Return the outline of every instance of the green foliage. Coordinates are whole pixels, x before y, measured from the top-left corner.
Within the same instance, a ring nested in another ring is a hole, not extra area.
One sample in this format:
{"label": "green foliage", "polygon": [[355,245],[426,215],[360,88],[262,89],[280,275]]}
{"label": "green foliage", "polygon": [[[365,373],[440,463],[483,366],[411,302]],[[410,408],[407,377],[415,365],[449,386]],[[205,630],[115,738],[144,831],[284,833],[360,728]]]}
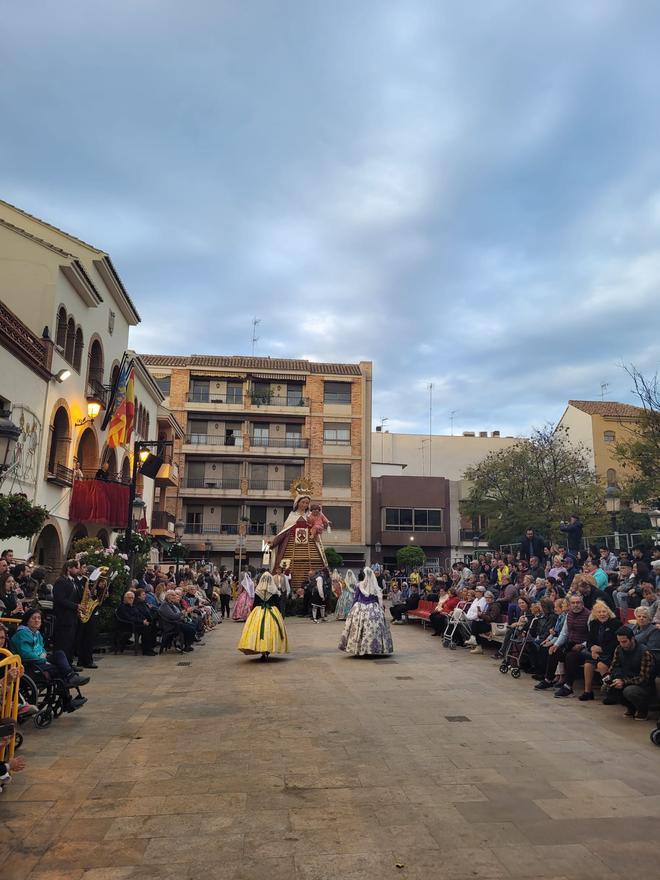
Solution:
{"label": "green foliage", "polygon": [[48,511],[45,507],[32,504],[24,494],[11,494],[7,495],[0,495],[0,539],[6,540],[15,537],[29,538],[41,529],[48,515]]}
{"label": "green foliage", "polygon": [[339,567],[343,565],[343,558],[333,547],[325,548],[325,553],[329,568],[334,568]]}
{"label": "green foliage", "polygon": [[[101,546],[100,548],[91,548],[85,551],[79,551],[76,556],[82,564],[94,567],[104,566],[108,567],[109,589],[107,601],[101,607],[100,611],[99,628],[101,632],[110,632],[114,625],[114,612],[124,593],[128,588],[130,583],[130,577],[128,572],[126,555],[118,552],[112,548],[106,549]],[[87,541],[95,539],[81,539],[81,541]]]}
{"label": "green foliage", "polygon": [[408,571],[423,566],[427,560],[424,551],[419,546],[413,545],[409,545],[403,547],[398,550],[396,555],[398,567]]}
{"label": "green foliage", "polygon": [[576,512],[584,522],[586,533],[604,533],[608,522],[604,508],[604,490],[590,466],[586,451],[582,445],[570,442],[566,428],[535,430],[530,439],[520,439],[509,448],[491,454],[478,464],[466,470],[464,478],[472,483],[469,498],[461,503],[461,513],[473,517],[481,515],[487,518],[486,538],[494,545],[518,542],[527,527],[532,527],[547,539],[560,538],[559,522]]}
{"label": "green foliage", "polygon": [[133,569],[134,573],[138,573],[144,570],[149,563],[150,551],[153,542],[151,537],[142,534],[138,532],[132,532],[131,536],[130,547],[125,534],[119,537],[117,541],[117,549],[128,556],[132,551],[133,559]]}
{"label": "green foliage", "polygon": [[100,539],[96,537],[84,537],[75,540],[72,545],[72,552],[74,556],[91,552],[103,550],[103,545]]}
{"label": "green foliage", "polygon": [[625,495],[636,501],[656,505],[660,496],[660,391],[657,373],[652,377],[646,377],[632,365],[624,368],[634,382],[634,390],[640,402],[640,411],[639,420],[635,423],[627,423],[624,427],[624,437],[615,445],[614,454],[618,462],[623,466],[624,474],[622,481],[622,487]]}
{"label": "green foliage", "polygon": [[638,513],[623,507],[617,516],[617,528],[620,533],[627,534],[635,534],[644,532],[651,529],[651,524],[649,516],[644,513]]}

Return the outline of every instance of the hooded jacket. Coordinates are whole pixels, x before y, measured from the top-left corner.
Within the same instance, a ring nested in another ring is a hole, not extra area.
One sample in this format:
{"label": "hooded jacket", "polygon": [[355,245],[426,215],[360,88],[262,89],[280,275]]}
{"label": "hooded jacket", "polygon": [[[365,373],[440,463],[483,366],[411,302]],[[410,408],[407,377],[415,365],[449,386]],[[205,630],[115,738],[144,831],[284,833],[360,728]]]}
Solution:
{"label": "hooded jacket", "polygon": [[20,625],[15,633],[10,640],[10,645],[13,651],[26,661],[35,661],[44,659],[45,655],[45,649],[42,635],[40,631],[33,632],[28,626]]}

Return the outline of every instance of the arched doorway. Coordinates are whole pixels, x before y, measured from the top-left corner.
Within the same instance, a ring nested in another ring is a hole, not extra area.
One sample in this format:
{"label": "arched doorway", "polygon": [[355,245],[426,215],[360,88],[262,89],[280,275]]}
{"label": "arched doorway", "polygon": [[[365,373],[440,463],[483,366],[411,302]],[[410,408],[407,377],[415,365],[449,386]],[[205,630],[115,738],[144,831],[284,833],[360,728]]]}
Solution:
{"label": "arched doorway", "polygon": [[93,478],[99,466],[98,454],[98,442],[94,430],[86,427],[79,440],[77,452],[77,458],[81,469],[86,478]]}
{"label": "arched doorway", "polygon": [[129,455],[126,455],[123,460],[121,472],[121,481],[126,485],[130,484],[131,478],[131,466],[130,459]]}
{"label": "arched doorway", "polygon": [[113,480],[117,478],[117,456],[114,448],[107,447],[103,455],[103,462],[107,462],[109,466],[109,477]]}
{"label": "arched doorway", "polygon": [[107,530],[102,529],[98,532],[96,537],[100,540],[104,548],[108,549],[109,545],[109,536]]}
{"label": "arched doorway", "polygon": [[74,542],[81,538],[88,537],[88,532],[86,527],[79,523],[74,529],[70,537],[67,552],[67,558],[71,558],[74,554],[73,548]]}
{"label": "arched doorway", "polygon": [[58,464],[62,467],[67,467],[68,463],[69,447],[71,439],[70,434],[70,427],[68,413],[64,407],[60,406],[56,411],[50,429],[50,444],[47,467],[49,474],[56,475]]}
{"label": "arched doorway", "polygon": [[[59,574],[64,563],[61,543],[58,531],[52,524],[46,524],[42,530],[36,542],[33,552],[38,566],[45,568],[49,574]],[[52,582],[52,578],[47,578],[48,582]]]}

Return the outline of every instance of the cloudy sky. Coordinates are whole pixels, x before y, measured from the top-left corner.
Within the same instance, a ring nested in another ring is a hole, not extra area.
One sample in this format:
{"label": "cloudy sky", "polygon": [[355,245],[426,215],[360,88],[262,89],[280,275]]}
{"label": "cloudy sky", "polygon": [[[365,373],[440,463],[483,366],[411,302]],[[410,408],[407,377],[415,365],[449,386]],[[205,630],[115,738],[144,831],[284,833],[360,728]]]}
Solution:
{"label": "cloudy sky", "polygon": [[0,154],[0,190],[4,198],[108,250],[144,318],[131,343],[143,352],[250,354],[253,316],[260,318],[256,354],[374,362],[374,421],[387,416],[391,430],[428,430],[428,383],[434,384],[434,431],[447,434],[453,410],[455,431],[490,429],[516,434],[560,416],[567,398],[599,398],[605,381],[608,399],[632,400],[622,361],[654,372],[660,359],[660,5],[654,0],[473,0],[186,0],[68,0],[46,5],[29,0],[4,9]]}

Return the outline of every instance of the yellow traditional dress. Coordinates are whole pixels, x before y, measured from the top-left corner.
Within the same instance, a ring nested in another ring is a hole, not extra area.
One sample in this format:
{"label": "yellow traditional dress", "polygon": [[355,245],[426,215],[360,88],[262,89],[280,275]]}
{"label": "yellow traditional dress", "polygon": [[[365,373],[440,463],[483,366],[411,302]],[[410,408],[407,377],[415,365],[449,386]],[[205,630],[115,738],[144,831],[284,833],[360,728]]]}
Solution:
{"label": "yellow traditional dress", "polygon": [[254,607],[244,625],[238,645],[238,650],[246,654],[262,654],[265,660],[270,653],[287,653],[289,649],[287,632],[284,621],[278,607],[279,593],[271,573],[263,573],[255,590]]}

